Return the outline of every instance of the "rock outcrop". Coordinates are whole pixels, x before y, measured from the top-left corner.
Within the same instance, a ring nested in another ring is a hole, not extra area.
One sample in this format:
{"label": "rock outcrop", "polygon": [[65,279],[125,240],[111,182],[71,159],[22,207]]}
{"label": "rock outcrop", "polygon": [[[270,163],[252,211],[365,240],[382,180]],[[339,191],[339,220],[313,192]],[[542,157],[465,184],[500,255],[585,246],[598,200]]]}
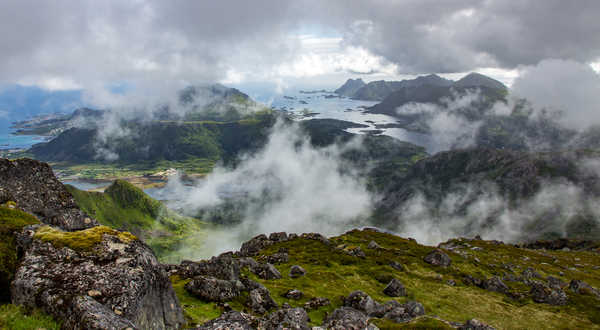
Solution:
{"label": "rock outcrop", "polygon": [[35,216],[44,223],[70,231],[90,228],[98,225],[97,221],[80,210],[72,196],[54,175],[51,167],[45,163],[30,159],[22,159],[14,160],[0,159],[0,205],[9,201],[14,201],[20,209]]}
{"label": "rock outcrop", "polygon": [[131,327],[142,329],[170,329],[179,327],[184,321],[182,311],[167,274],[158,262],[150,248],[132,235],[101,226],[77,232],[63,232],[49,227],[27,226],[17,239],[20,250],[25,252],[11,287],[11,295],[13,303],[33,308],[40,308],[62,321],[65,328],[84,329],[119,329]]}

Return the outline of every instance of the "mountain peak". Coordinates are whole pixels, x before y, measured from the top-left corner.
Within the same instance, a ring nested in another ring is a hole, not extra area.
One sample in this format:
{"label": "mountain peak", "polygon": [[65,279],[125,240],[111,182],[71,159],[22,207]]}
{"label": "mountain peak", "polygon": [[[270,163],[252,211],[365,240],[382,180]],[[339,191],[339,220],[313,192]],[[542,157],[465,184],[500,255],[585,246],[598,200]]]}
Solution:
{"label": "mountain peak", "polygon": [[506,90],[507,88],[504,84],[499,81],[479,73],[472,72],[462,78],[454,83],[453,86],[458,87],[471,87],[482,86],[495,89],[501,89]]}
{"label": "mountain peak", "polygon": [[350,97],[358,90],[367,84],[360,78],[356,78],[358,79],[349,79],[339,88],[334,91],[337,94],[345,96]]}

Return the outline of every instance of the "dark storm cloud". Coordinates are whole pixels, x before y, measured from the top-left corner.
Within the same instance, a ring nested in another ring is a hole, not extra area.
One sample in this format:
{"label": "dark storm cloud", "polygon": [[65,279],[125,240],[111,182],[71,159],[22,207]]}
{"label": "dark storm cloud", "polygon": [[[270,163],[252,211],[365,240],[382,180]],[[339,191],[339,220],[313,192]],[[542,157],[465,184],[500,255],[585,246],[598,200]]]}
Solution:
{"label": "dark storm cloud", "polygon": [[513,68],[518,66],[535,64],[544,59],[554,58],[587,62],[600,58],[600,1],[584,0],[573,2],[554,0],[486,1],[466,0],[340,1],[303,0],[295,1],[59,1],[55,2],[20,0],[0,2],[0,83],[23,82],[57,87],[81,86],[90,89],[98,89],[107,84],[126,80],[137,86],[184,85],[192,81],[213,81],[225,78],[230,71],[250,73],[272,79],[278,75],[277,66],[294,60],[300,44],[289,35],[315,25],[322,31],[343,37],[343,44],[361,47],[398,65],[400,73],[457,72],[483,67]]}
{"label": "dark storm cloud", "polygon": [[438,1],[408,0],[404,1],[380,1],[358,2],[326,2],[330,8],[327,12],[336,12],[341,16],[331,21],[338,23],[349,43],[363,46],[399,65],[402,71],[421,72],[460,72],[483,66],[513,68],[518,66],[535,64],[544,59],[551,58],[591,61],[600,58],[600,1],[586,0],[573,2],[556,0],[530,0],[508,1],[498,0],[476,1],[465,0],[455,1]]}

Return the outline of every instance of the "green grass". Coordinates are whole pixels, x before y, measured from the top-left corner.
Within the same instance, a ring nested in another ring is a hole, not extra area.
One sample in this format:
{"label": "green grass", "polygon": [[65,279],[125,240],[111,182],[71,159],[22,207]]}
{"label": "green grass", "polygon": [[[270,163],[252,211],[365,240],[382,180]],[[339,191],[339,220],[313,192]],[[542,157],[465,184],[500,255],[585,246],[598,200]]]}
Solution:
{"label": "green grass", "polygon": [[60,323],[56,321],[50,316],[36,310],[32,311],[27,311],[23,307],[10,304],[0,305],[0,329],[13,330],[27,330],[36,329],[57,330],[61,328]]}
{"label": "green grass", "polygon": [[178,262],[186,256],[181,253],[184,249],[188,251],[194,250],[199,251],[203,248],[203,240],[210,231],[214,230],[213,226],[200,220],[180,215],[169,209],[162,203],[151,198],[140,189],[123,180],[117,180],[106,189],[104,193],[83,191],[67,184],[67,188],[80,208],[103,225],[116,229],[130,231],[148,244],[153,250],[161,262]]}
{"label": "green grass", "polygon": [[12,281],[18,262],[14,234],[15,232],[20,230],[25,226],[40,223],[36,218],[22,211],[10,208],[5,206],[10,206],[14,207],[15,202],[9,202],[0,207],[0,301],[7,301],[10,299],[9,290],[10,282]]}
{"label": "green grass", "polygon": [[[510,273],[518,276],[526,267],[533,267],[544,276],[552,275],[567,282],[573,279],[581,279],[595,287],[600,287],[600,270],[594,269],[593,265],[600,265],[600,255],[596,252],[573,252],[526,250],[509,245],[477,240],[456,242],[464,245],[463,253],[468,253],[467,257],[451,252],[452,265],[446,269],[424,263],[423,258],[433,247],[422,246],[413,241],[387,234],[368,231],[353,231],[330,240],[338,250],[316,241],[301,238],[275,244],[261,251],[261,255],[270,255],[282,248],[288,249],[290,260],[287,264],[275,265],[284,277],[276,280],[262,280],[245,270],[244,273],[267,287],[278,304],[286,302],[294,307],[301,306],[312,297],[327,297],[332,304],[310,312],[311,325],[320,325],[326,313],[343,305],[341,297],[355,290],[362,290],[381,303],[395,298],[400,304],[412,299],[421,302],[426,309],[427,317],[402,325],[402,328],[415,329],[435,328],[444,329],[448,328],[446,323],[430,317],[434,315],[444,320],[463,323],[469,319],[476,318],[499,329],[539,329],[541,323],[547,329],[587,329],[600,328],[600,301],[594,297],[578,295],[568,292],[570,302],[564,306],[553,306],[533,302],[530,298],[515,300],[506,295],[463,284],[462,279],[467,274],[481,278]],[[390,298],[382,293],[390,277],[398,278],[407,288],[408,297]],[[196,320],[211,318],[201,312],[209,308],[205,303],[186,296],[187,310],[197,310]],[[364,259],[348,256],[342,249],[358,245],[368,256]],[[288,277],[290,267],[297,264],[308,270],[306,275],[295,279]],[[529,288],[522,283],[505,281],[511,292],[528,294]],[[299,289],[305,296],[299,301],[284,298],[280,295],[290,289]],[[388,321],[373,319],[382,329],[393,328],[399,326]],[[405,266],[405,271],[398,271],[388,265],[393,260]],[[372,239],[385,249],[379,250],[366,249]],[[518,267],[511,271],[503,267],[508,262]],[[447,284],[447,280],[454,280],[457,284],[453,286]],[[582,264],[585,268],[576,268],[574,264]],[[476,246],[483,250],[471,250]],[[177,294],[182,295],[181,289]]]}

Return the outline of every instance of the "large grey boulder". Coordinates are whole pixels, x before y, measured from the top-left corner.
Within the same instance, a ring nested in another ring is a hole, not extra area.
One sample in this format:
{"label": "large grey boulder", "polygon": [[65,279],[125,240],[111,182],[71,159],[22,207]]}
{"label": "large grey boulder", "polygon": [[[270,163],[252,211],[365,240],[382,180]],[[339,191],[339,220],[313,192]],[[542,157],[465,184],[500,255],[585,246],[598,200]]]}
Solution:
{"label": "large grey boulder", "polygon": [[80,210],[71,194],[66,189],[64,185],[55,177],[51,167],[46,163],[30,159],[9,160],[0,158],[0,204],[10,201],[16,202],[19,208],[37,217],[41,222],[71,231],[93,227],[98,225],[97,221]]}
{"label": "large grey boulder", "polygon": [[257,328],[258,321],[252,316],[248,314],[235,311],[224,312],[220,317],[207,322],[196,328],[198,330],[252,330]]}
{"label": "large grey boulder", "polygon": [[240,294],[240,286],[244,286],[241,282],[222,280],[208,276],[198,276],[185,285],[185,290],[203,300],[211,302],[222,302],[229,301],[236,297]]}
{"label": "large grey boulder", "polygon": [[311,328],[307,325],[310,320],[308,315],[306,311],[302,308],[289,308],[277,310],[266,317],[261,327],[267,330],[282,330],[286,329],[295,330],[307,330]]}
{"label": "large grey boulder", "polygon": [[439,266],[446,267],[450,266],[451,262],[451,259],[446,253],[439,249],[436,249],[425,256],[424,259],[425,262],[435,266]]}
{"label": "large grey boulder", "polygon": [[327,316],[322,325],[325,329],[336,330],[363,330],[367,328],[369,319],[368,316],[356,309],[349,307],[342,307],[335,310]]}
{"label": "large grey boulder", "polygon": [[[179,327],[184,322],[183,313],[167,275],[148,246],[131,235],[100,226],[80,232],[66,233],[46,227],[38,228],[33,227],[27,228],[17,237],[17,243],[24,254],[11,286],[11,295],[13,303],[32,308],[40,308],[62,321],[65,328],[74,329],[120,329],[132,326],[141,329],[170,329]],[[88,244],[88,246],[73,245],[74,242]]]}

